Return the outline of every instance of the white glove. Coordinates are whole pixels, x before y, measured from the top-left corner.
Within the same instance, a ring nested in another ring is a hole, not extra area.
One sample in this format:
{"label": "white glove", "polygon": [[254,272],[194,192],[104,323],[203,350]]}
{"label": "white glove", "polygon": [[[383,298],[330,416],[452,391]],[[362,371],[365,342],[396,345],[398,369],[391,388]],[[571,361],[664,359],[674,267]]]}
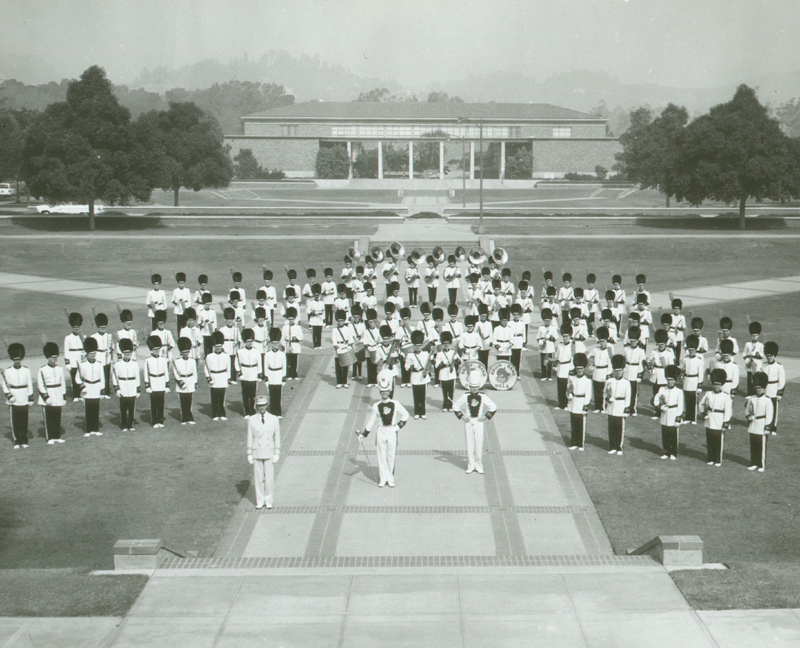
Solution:
{"label": "white glove", "polygon": [[254,463],[254,459],[253,459],[252,455],[248,455],[247,458],[248,463],[252,465]]}
{"label": "white glove", "polygon": [[278,462],[280,458],[280,454],[276,453],[273,458],[273,464]]}

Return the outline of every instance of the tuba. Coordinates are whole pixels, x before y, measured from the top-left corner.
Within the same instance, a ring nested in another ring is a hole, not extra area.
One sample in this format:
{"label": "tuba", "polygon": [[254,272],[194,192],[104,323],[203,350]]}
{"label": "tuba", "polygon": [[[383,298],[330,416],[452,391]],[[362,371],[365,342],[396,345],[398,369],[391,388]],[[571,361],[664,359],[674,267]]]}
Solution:
{"label": "tuba", "polygon": [[359,250],[354,247],[350,247],[347,252],[347,256],[349,256],[353,261],[357,261],[361,258],[361,254]]}
{"label": "tuba", "polygon": [[504,248],[495,248],[494,253],[493,251],[492,257],[498,265],[505,265],[508,261],[508,255]]}
{"label": "tuba", "polygon": [[458,246],[455,250],[454,254],[458,263],[464,262],[467,257],[467,252],[463,246]]}
{"label": "tuba", "polygon": [[402,258],[405,254],[405,248],[400,242],[394,242],[390,244],[389,250],[392,256],[396,259]]}
{"label": "tuba", "polygon": [[477,266],[481,265],[486,262],[487,256],[483,249],[479,247],[476,247],[469,251],[467,258],[472,265]]}
{"label": "tuba", "polygon": [[373,247],[368,256],[373,262],[373,263],[377,264],[383,261],[385,257],[383,250],[379,247]]}
{"label": "tuba", "polygon": [[446,255],[444,250],[441,246],[437,246],[432,250],[432,255],[437,265],[443,263],[446,259]]}
{"label": "tuba", "polygon": [[420,263],[426,256],[425,251],[421,248],[416,248],[412,251],[411,256],[416,264]]}

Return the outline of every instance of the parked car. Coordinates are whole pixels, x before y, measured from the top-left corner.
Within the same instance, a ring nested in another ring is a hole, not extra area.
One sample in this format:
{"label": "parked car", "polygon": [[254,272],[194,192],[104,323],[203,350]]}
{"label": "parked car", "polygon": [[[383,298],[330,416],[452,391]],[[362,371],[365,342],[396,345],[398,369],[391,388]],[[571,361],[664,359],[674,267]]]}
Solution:
{"label": "parked car", "polygon": [[16,195],[16,189],[11,184],[7,183],[0,183],[0,196],[12,196]]}
{"label": "parked car", "polygon": [[[46,204],[44,205],[38,205],[36,208],[38,213],[47,215],[48,214],[89,214],[89,205],[67,204],[50,205]],[[104,206],[95,204],[94,211],[96,215],[102,213]]]}

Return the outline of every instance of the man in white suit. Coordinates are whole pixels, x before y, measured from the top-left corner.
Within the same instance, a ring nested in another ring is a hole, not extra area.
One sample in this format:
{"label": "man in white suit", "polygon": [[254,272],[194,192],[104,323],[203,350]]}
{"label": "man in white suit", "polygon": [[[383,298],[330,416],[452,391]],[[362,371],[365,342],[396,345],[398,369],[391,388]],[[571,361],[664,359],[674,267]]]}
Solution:
{"label": "man in white suit", "polygon": [[473,473],[484,474],[482,458],[484,439],[484,422],[492,418],[497,413],[497,405],[483,393],[479,391],[485,382],[485,374],[473,370],[468,376],[469,392],[462,395],[453,405],[454,412],[457,418],[465,421],[465,431],[468,463],[466,471],[467,474]]}
{"label": "man in white suit", "polygon": [[268,412],[268,399],[264,396],[260,396],[256,398],[256,414],[247,419],[247,461],[254,466],[254,478],[256,497],[256,509],[261,510],[265,507],[269,509],[273,508],[274,474],[274,464],[279,461],[280,449],[280,424],[278,418]]}

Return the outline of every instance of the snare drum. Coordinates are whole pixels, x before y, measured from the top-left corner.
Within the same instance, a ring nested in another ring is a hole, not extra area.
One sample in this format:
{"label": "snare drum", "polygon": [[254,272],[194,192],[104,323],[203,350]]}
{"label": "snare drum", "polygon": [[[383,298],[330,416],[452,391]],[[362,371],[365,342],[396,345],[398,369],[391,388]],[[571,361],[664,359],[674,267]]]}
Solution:
{"label": "snare drum", "polygon": [[365,361],[367,357],[367,353],[366,346],[362,343],[359,342],[354,345],[354,350],[356,358],[356,363],[361,363]]}
{"label": "snare drum", "polygon": [[337,354],[337,357],[341,366],[348,367],[354,365],[357,361],[356,354],[354,350],[348,350]]}

